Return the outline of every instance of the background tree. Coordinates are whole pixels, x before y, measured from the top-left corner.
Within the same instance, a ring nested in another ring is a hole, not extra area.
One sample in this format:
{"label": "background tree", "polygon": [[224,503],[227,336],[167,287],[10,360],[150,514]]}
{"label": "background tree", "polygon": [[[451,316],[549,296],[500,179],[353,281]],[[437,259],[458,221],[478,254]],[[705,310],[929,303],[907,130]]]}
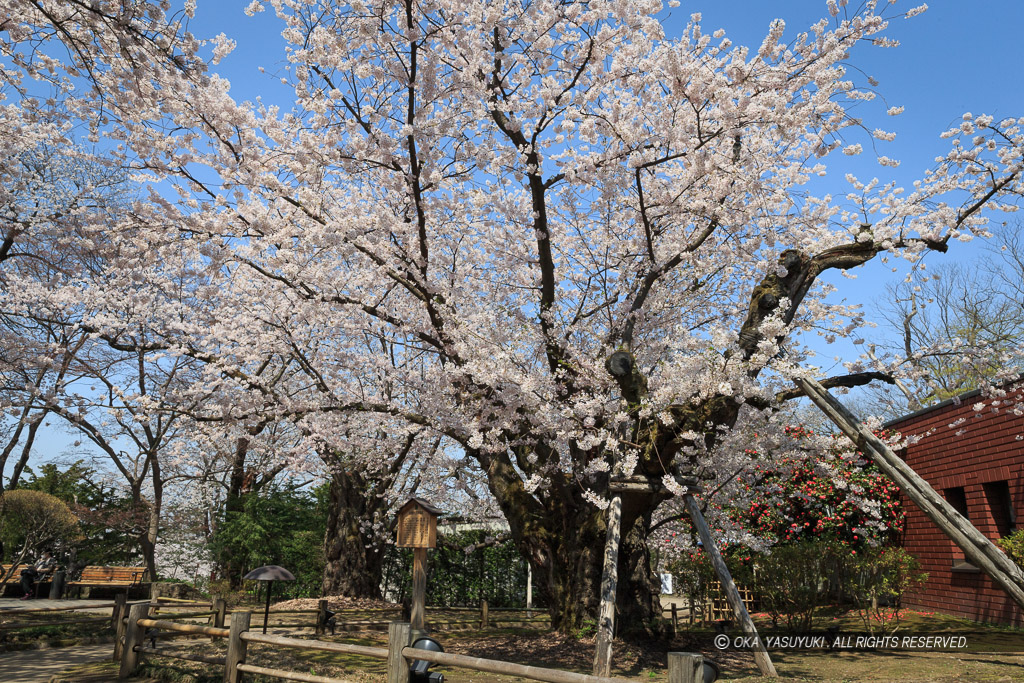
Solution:
{"label": "background tree", "polygon": [[326,491],[323,485],[312,492],[290,489],[286,486],[273,485],[259,492],[244,495],[242,511],[225,511],[225,517],[211,540],[211,548],[215,557],[222,553],[230,553],[231,561],[239,564],[246,571],[268,564],[278,564],[290,570],[298,580],[282,589],[292,596],[318,595],[324,571],[323,543],[326,515]]}
{"label": "background tree", "polygon": [[78,519],[79,537],[73,548],[76,566],[99,565],[133,565],[141,561],[142,555],[138,539],[146,529],[146,515],[117,484],[117,479],[99,472],[81,460],[68,463],[44,463],[38,466],[38,473],[30,466],[25,469],[26,478],[20,485],[21,490],[42,492],[62,500]]}
{"label": "background tree", "polygon": [[[131,188],[118,168],[55,133],[53,140],[31,144],[32,136],[24,136],[5,150],[0,172],[5,184],[0,192],[0,293],[13,286],[37,292],[82,275],[97,257],[92,241],[95,227],[125,207]],[[14,418],[14,430],[5,436],[0,453],[0,473],[4,472],[11,456],[20,451],[6,485],[16,487],[31,454],[35,439],[50,410],[43,401],[36,400],[38,396],[58,394],[60,386],[75,379],[74,357],[87,340],[82,330],[69,326],[65,317],[32,316],[25,306],[0,306],[0,403]],[[0,476],[0,491],[6,484]]]}
{"label": "background tree", "polygon": [[0,494],[0,536],[5,554],[5,561],[12,565],[4,575],[0,591],[6,590],[8,580],[15,574],[16,566],[31,556],[36,556],[44,550],[50,550],[55,556],[78,539],[78,520],[61,500],[46,493],[35,491],[11,490]]}
{"label": "background tree", "polygon": [[915,277],[889,289],[888,306],[883,308],[886,324],[882,336],[898,336],[898,343],[877,342],[867,347],[868,356],[877,359],[884,355],[888,363],[897,367],[899,381],[892,387],[875,387],[868,394],[872,403],[872,412],[894,418],[970,391],[1017,378],[1024,369],[1024,286],[1024,244],[1018,221],[995,228],[993,241],[979,257],[969,264],[941,264],[934,268],[918,270]]}

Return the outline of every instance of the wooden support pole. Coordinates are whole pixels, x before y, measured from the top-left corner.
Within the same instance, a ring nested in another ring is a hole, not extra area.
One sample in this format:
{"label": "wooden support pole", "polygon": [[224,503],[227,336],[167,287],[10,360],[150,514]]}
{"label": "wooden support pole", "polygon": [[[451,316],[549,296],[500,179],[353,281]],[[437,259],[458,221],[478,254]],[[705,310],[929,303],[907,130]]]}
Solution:
{"label": "wooden support pole", "polygon": [[413,629],[424,629],[426,578],[427,548],[414,548],[413,581],[413,601],[410,621]]}
{"label": "wooden support pole", "polygon": [[216,597],[213,601],[213,614],[211,615],[212,621],[212,626],[216,628],[223,628],[225,623],[227,607],[226,600],[220,597]]}
{"label": "wooden support pole", "polygon": [[251,619],[251,612],[234,612],[231,617],[230,632],[228,638],[228,644],[225,665],[224,683],[241,683],[243,675],[238,669],[238,665],[245,663],[247,648],[247,643],[241,635],[249,630]]}
{"label": "wooden support pole", "polygon": [[144,603],[132,605],[128,614],[128,620],[125,630],[125,639],[122,647],[120,668],[118,677],[120,681],[131,676],[137,667],[139,656],[136,648],[142,645],[145,633],[145,627],[139,625],[138,620],[147,618],[150,606]]}
{"label": "wooden support pole", "polygon": [[402,654],[402,650],[411,643],[411,624],[402,622],[393,622],[389,624],[388,639],[387,683],[409,683],[409,664]]}
{"label": "wooden support pole", "polygon": [[486,599],[482,599],[480,606],[480,628],[483,629],[489,628],[489,621],[488,604]]}
{"label": "wooden support pole", "polygon": [[593,675],[604,677],[610,676],[612,653],[612,643],[614,638],[618,559],[621,530],[621,520],[622,504],[620,496],[614,496],[609,503],[601,588],[601,597],[599,609]]}
{"label": "wooden support pole", "polygon": [[532,616],[533,599],[532,572],[532,566],[527,560],[527,574],[526,597],[526,607],[528,616]]}
{"label": "wooden support pole", "polygon": [[678,617],[677,604],[673,602],[671,605],[671,615],[674,635],[678,633]]}
{"label": "wooden support pole", "polygon": [[759,670],[763,676],[777,677],[777,673],[752,620],[743,603],[729,571],[719,551],[716,543],[696,501],[690,493],[685,493],[683,497],[688,512],[697,530],[705,549],[708,553],[721,583],[730,607],[745,634],[753,639],[753,653]]}
{"label": "wooden support pole", "polygon": [[698,654],[675,652],[668,652],[668,683],[703,683],[703,656]]}
{"label": "wooden support pole", "polygon": [[967,559],[989,575],[1020,606],[1024,609],[1024,572],[1014,563],[990,540],[954,508],[908,465],[866,427],[840,402],[831,395],[820,383],[812,379],[797,379],[796,383],[816,406],[820,409],[864,452],[869,455],[883,473],[894,481],[905,494],[950,538],[962,549]]}
{"label": "wooden support pole", "polygon": [[328,601],[325,599],[321,599],[318,603],[317,615],[315,633],[317,635],[321,635],[326,632],[327,622]]}

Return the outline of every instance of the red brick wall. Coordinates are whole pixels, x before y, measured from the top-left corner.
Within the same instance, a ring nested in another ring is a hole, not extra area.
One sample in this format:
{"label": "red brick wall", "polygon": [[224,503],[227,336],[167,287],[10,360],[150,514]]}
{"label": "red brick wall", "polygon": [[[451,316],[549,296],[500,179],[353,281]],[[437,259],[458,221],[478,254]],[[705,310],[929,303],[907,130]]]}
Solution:
{"label": "red brick wall", "polygon": [[[995,410],[986,403],[984,410],[976,411],[972,407],[981,399],[974,397],[955,404],[938,407],[919,416],[906,418],[889,426],[905,435],[922,434],[921,440],[908,446],[904,455],[908,464],[942,495],[947,488],[962,487],[966,495],[968,519],[991,539],[999,538],[991,506],[983,485],[990,482],[1008,481],[1011,504],[1016,512],[1017,528],[1024,528],[1024,439],[1024,416],[1017,416],[1009,409]],[[904,498],[906,517],[905,549],[918,558],[929,577],[923,588],[904,597],[904,604],[914,609],[942,612],[985,622],[1021,624],[1024,619],[1016,604],[984,574],[952,572],[953,558],[962,559],[962,552],[913,503]],[[948,426],[961,418],[967,418],[956,427]]]}

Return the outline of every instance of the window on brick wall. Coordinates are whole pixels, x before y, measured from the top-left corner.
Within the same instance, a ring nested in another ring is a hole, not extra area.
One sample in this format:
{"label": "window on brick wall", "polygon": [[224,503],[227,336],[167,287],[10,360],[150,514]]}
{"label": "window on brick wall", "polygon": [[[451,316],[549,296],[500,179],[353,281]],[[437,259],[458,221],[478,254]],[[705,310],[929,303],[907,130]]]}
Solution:
{"label": "window on brick wall", "polygon": [[966,495],[964,487],[952,487],[944,490],[944,496],[951,506],[967,519],[970,519],[968,512]]}
{"label": "window on brick wall", "polygon": [[[949,504],[962,515],[969,520],[970,518],[967,503],[966,493],[964,487],[951,487],[944,489],[943,494]],[[950,541],[952,545],[952,570],[955,572],[966,572],[971,573],[979,571],[974,565],[966,561],[964,554],[960,548]]]}
{"label": "window on brick wall", "polygon": [[983,485],[984,492],[991,516],[995,525],[998,537],[1003,537],[1012,533],[1016,525],[1015,512],[1013,506],[1008,482],[1004,480],[985,483]]}

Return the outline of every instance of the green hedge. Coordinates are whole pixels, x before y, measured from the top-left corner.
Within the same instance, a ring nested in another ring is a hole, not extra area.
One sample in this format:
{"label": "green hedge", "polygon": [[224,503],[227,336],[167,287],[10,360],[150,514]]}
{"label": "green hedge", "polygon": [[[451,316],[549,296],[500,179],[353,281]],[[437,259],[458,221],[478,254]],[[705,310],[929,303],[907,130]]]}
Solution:
{"label": "green hedge", "polygon": [[[527,576],[527,564],[510,540],[495,544],[484,545],[489,533],[484,531],[468,531],[439,536],[438,547],[428,552],[427,604],[431,606],[477,606],[484,597],[492,608],[525,607]],[[411,595],[412,550],[390,547],[386,555],[384,569],[384,591],[387,598],[400,601]]]}

